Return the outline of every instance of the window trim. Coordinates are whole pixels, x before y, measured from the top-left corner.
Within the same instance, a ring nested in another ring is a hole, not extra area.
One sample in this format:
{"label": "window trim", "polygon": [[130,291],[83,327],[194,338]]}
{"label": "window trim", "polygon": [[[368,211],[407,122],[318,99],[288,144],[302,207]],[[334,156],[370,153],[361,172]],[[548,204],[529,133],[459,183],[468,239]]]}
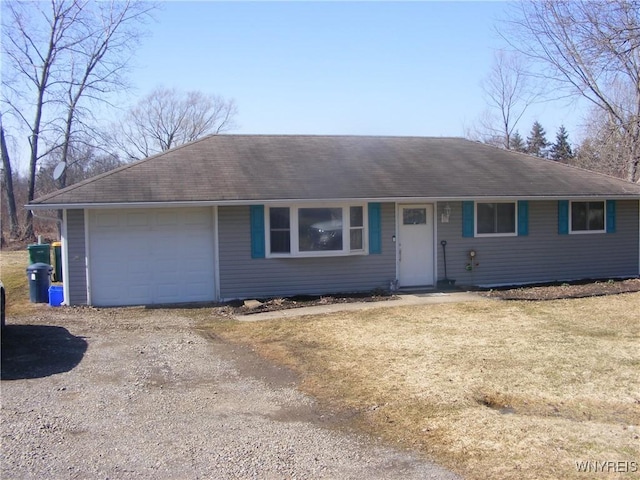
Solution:
{"label": "window trim", "polygon": [[[265,205],[264,211],[265,233],[265,258],[307,258],[369,255],[369,218],[367,204],[363,203],[319,202],[312,203],[276,204]],[[343,221],[342,230],[342,250],[300,251],[299,246],[299,210],[306,208],[341,208]],[[271,237],[270,212],[271,208],[288,208],[290,213],[290,253],[271,253]],[[363,248],[356,250],[350,250],[350,237],[352,229],[361,229]],[[351,207],[362,207],[363,227],[351,227]]]}
{"label": "window trim", "polygon": [[[498,237],[514,237],[518,236],[518,202],[514,200],[515,201],[493,201],[487,200],[485,201],[474,201],[474,236],[480,238],[487,237],[491,238]],[[479,233],[478,230],[479,223],[478,218],[478,204],[512,204],[514,207],[514,232],[490,233]]]}
{"label": "window trim", "polygon": [[[569,203],[568,219],[569,231],[568,233],[573,235],[594,234],[607,234],[607,200],[570,200]],[[573,230],[573,203],[603,203],[603,229],[597,230]]]}

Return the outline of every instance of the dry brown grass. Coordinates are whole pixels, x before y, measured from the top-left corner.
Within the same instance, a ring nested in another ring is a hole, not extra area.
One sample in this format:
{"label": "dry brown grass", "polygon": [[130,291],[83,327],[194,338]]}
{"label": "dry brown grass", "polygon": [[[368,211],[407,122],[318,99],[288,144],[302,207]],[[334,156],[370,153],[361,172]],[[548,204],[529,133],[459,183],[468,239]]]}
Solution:
{"label": "dry brown grass", "polygon": [[[252,344],[263,356],[295,368],[303,376],[302,388],[333,408],[355,411],[354,425],[389,441],[418,451],[471,479],[527,479],[588,478],[594,476],[577,472],[576,461],[640,462],[640,348],[640,292],[615,296],[543,302],[506,302],[487,300],[479,302],[370,310],[259,323],[243,323],[224,320],[208,322],[208,328],[235,342]],[[25,315],[39,308],[30,302],[25,270],[28,263],[27,251],[1,251],[0,276],[8,291],[8,315]],[[627,473],[622,478],[640,478],[638,471]],[[198,319],[205,317],[205,311],[196,310]]]}
{"label": "dry brown grass", "polygon": [[[639,320],[640,292],[616,296],[544,302],[503,302],[492,300],[469,303],[381,309],[258,323],[211,322],[209,327],[231,341],[250,344],[264,356],[290,366],[302,374],[302,388],[334,408],[355,410],[355,425],[390,441],[419,451],[468,478],[493,479],[586,478],[590,475],[577,472],[576,461],[607,461],[638,462],[640,441]],[[639,472],[630,472],[624,478],[636,478]]]}
{"label": "dry brown grass", "polygon": [[7,316],[12,316],[32,313],[38,309],[38,305],[30,303],[29,298],[29,288],[26,269],[29,265],[29,256],[26,249],[22,250],[11,251],[3,249],[0,253],[0,276],[6,291],[6,298],[7,302],[6,311]]}

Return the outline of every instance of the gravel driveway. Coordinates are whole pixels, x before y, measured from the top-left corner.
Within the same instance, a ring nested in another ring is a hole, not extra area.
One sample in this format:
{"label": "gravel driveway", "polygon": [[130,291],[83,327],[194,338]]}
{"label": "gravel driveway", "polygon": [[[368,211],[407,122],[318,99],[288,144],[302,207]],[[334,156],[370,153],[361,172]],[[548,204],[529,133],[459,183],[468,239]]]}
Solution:
{"label": "gravel driveway", "polygon": [[30,325],[15,325],[10,317],[2,338],[2,468],[0,474],[3,479],[44,478],[120,479],[125,478],[182,479],[351,479],[452,479],[458,477],[413,455],[379,444],[376,440],[337,429],[341,420],[319,410],[313,400],[296,391],[292,373],[261,361],[249,352],[226,344],[197,330],[195,322],[179,310],[53,308],[43,305],[39,313],[29,318]]}

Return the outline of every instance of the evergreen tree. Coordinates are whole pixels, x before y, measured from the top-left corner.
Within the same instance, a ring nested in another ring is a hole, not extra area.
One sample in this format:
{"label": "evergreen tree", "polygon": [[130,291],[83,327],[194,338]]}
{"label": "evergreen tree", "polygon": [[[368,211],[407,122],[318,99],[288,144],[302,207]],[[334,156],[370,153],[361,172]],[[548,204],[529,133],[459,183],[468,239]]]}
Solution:
{"label": "evergreen tree", "polygon": [[517,130],[510,138],[510,143],[509,148],[512,150],[523,153],[527,152],[527,148],[523,139]]}
{"label": "evergreen tree", "polygon": [[527,139],[527,153],[540,157],[544,158],[548,155],[546,150],[549,144],[546,138],[546,133],[543,127],[538,121],[534,121],[530,135]]}
{"label": "evergreen tree", "polygon": [[556,135],[556,139],[555,143],[551,146],[550,153],[550,158],[557,161],[561,161],[565,162],[573,158],[574,154],[568,141],[568,134],[564,126],[561,125]]}

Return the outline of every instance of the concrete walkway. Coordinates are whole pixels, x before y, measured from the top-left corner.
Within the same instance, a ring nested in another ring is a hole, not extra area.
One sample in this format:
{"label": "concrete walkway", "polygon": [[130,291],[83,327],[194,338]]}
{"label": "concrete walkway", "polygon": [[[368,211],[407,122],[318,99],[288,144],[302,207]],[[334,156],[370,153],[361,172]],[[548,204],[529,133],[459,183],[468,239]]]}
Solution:
{"label": "concrete walkway", "polygon": [[249,322],[296,317],[310,315],[326,314],[345,311],[356,311],[390,307],[394,307],[429,304],[453,303],[475,301],[481,300],[485,298],[474,292],[431,292],[425,293],[397,294],[397,299],[373,302],[360,302],[328,304],[266,312],[244,315],[234,316],[237,321]]}

